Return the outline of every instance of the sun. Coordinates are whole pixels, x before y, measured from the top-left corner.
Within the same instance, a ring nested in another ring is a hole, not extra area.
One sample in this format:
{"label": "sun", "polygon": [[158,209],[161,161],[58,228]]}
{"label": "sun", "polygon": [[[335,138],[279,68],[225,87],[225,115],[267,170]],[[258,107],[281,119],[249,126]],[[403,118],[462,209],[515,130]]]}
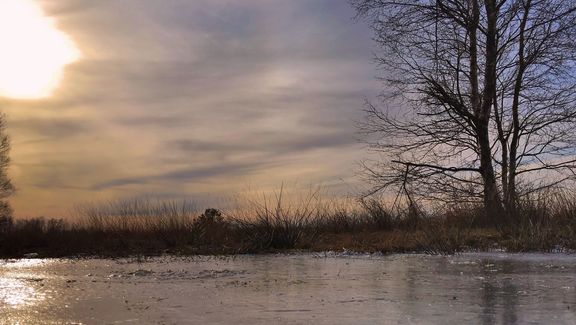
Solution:
{"label": "sun", "polygon": [[38,4],[32,0],[0,0],[0,96],[18,99],[36,99],[50,96],[60,83],[64,67],[80,58],[80,52],[70,37],[57,28],[53,19],[46,17]]}

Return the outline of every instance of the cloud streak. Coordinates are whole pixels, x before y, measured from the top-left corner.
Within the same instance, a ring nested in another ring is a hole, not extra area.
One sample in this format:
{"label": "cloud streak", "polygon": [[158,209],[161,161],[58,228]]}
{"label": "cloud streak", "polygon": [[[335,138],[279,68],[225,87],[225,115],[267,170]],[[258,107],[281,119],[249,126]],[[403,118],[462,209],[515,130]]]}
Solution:
{"label": "cloud streak", "polygon": [[40,4],[75,41],[83,52],[83,60],[68,67],[63,84],[52,98],[35,101],[0,100],[8,117],[8,128],[14,143],[12,176],[21,191],[14,201],[17,214],[58,214],[71,204],[97,198],[140,195],[153,192],[161,196],[177,193],[191,195],[208,192],[221,195],[236,191],[247,183],[269,189],[285,181],[336,182],[354,177],[353,165],[362,151],[355,141],[354,121],[360,119],[363,99],[376,95],[379,86],[371,62],[370,34],[366,27],[352,21],[353,13],[346,0],[263,1],[259,0],[122,0],[42,0]]}

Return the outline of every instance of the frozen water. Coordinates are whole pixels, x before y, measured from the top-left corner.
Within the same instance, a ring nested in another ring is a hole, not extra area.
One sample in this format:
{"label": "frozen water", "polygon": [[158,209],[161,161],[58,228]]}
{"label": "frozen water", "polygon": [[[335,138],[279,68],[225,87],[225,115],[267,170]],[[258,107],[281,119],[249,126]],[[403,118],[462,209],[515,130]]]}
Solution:
{"label": "frozen water", "polygon": [[398,255],[389,256],[344,254],[332,253],[316,254],[178,258],[172,257],[154,258],[143,261],[130,259],[112,260],[51,260],[29,259],[0,261],[0,324],[273,324],[474,324],[576,324],[576,256],[560,254],[471,253],[454,256]]}

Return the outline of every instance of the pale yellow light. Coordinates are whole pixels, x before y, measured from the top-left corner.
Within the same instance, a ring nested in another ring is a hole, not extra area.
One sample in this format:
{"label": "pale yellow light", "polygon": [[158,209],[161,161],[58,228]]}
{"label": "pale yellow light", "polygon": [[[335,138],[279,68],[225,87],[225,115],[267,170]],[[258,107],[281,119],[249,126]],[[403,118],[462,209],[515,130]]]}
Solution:
{"label": "pale yellow light", "polygon": [[64,67],[80,58],[80,53],[71,39],[56,27],[54,20],[45,16],[42,10],[34,0],[0,0],[0,96],[21,99],[36,99],[50,96],[60,83]]}

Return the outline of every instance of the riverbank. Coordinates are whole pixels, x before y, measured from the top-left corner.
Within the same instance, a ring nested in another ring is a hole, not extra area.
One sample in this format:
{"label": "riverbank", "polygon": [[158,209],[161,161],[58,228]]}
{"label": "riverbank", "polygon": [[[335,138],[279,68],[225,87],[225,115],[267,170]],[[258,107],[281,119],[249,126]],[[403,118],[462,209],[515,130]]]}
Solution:
{"label": "riverbank", "polygon": [[351,251],[390,254],[403,253],[451,254],[464,251],[490,251],[496,249],[512,252],[535,252],[572,251],[576,249],[576,205],[568,201],[553,204],[522,206],[522,222],[496,227],[487,225],[482,210],[474,206],[452,207],[431,212],[414,209],[391,210],[376,201],[370,201],[354,208],[330,207],[309,204],[298,207],[285,207],[278,205],[273,209],[258,207],[236,214],[209,208],[200,214],[182,205],[170,204],[132,203],[85,210],[83,216],[74,223],[59,219],[5,219],[0,221],[0,258],[17,258],[31,254],[40,257],[90,256],[94,257],[153,256],[165,254],[182,255],[221,255],[281,252],[293,250],[310,251]]}

